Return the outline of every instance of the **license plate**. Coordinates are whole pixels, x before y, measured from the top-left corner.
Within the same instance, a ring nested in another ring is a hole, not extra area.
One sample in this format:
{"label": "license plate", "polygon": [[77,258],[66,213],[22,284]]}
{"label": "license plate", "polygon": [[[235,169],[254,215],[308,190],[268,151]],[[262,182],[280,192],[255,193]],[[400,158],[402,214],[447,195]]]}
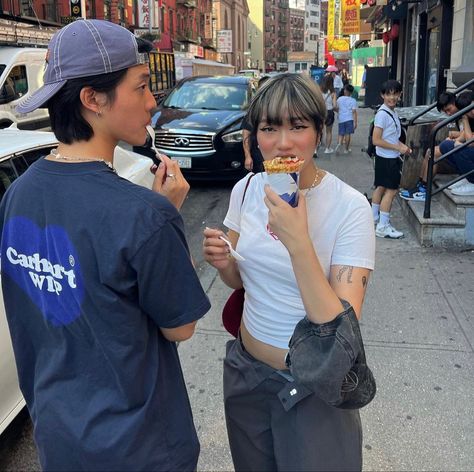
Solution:
{"label": "license plate", "polygon": [[189,169],[192,167],[192,160],[191,158],[181,157],[173,157],[172,159],[177,162],[179,163],[180,168]]}

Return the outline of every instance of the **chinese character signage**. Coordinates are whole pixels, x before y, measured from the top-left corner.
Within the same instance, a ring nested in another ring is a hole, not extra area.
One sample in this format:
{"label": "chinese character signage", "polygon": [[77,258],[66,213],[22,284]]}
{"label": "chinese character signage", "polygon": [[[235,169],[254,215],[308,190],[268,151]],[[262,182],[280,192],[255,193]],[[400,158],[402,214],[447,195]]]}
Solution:
{"label": "chinese character signage", "polygon": [[332,40],[328,39],[327,42],[327,49],[330,51],[337,51],[341,52],[345,51],[349,51],[350,47],[349,39],[343,38],[333,38]]}
{"label": "chinese character signage", "polygon": [[154,1],[152,0],[138,0],[138,26],[141,28],[145,28],[149,27],[150,23],[150,1]]}
{"label": "chinese character signage", "polygon": [[212,17],[210,13],[205,13],[204,19],[205,17],[204,30],[204,38],[207,39],[211,39],[213,38],[212,31]]}
{"label": "chinese character signage", "polygon": [[335,23],[335,0],[329,0],[328,3],[328,16],[327,35],[329,40],[332,40],[334,37],[335,31],[334,33]]}
{"label": "chinese character signage", "polygon": [[341,16],[342,34],[360,34],[360,0],[341,0]]}
{"label": "chinese character signage", "polygon": [[219,53],[227,53],[232,52],[232,30],[219,30],[217,33],[217,49]]}

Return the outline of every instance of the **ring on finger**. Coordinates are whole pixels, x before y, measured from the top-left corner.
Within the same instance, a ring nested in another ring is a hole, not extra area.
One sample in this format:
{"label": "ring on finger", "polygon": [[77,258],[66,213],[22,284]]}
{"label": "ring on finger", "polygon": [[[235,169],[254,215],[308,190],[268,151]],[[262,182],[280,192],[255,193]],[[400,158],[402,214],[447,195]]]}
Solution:
{"label": "ring on finger", "polygon": [[175,174],[171,173],[167,173],[167,177],[172,178],[170,179],[176,180],[176,178]]}

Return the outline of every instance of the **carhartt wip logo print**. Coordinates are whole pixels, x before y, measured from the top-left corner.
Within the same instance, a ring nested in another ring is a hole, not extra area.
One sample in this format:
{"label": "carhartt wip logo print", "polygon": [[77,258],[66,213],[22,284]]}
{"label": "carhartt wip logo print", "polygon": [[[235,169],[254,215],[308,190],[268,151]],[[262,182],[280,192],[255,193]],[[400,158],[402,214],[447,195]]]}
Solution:
{"label": "carhartt wip logo print", "polygon": [[6,256],[11,264],[17,264],[26,269],[30,269],[29,274],[34,285],[41,290],[45,289],[50,292],[55,292],[58,296],[62,290],[62,281],[65,278],[71,288],[76,288],[74,269],[66,270],[61,264],[53,264],[45,258],[40,258],[38,252],[30,256],[19,253],[13,247],[8,247],[6,251]]}
{"label": "carhartt wip logo print", "polygon": [[46,319],[56,326],[66,325],[74,321],[81,313],[81,306],[84,296],[84,286],[76,249],[63,228],[52,225],[40,228],[32,221],[23,217],[16,217],[9,220],[4,228],[1,251],[2,257],[2,276],[11,278],[24,291]]}

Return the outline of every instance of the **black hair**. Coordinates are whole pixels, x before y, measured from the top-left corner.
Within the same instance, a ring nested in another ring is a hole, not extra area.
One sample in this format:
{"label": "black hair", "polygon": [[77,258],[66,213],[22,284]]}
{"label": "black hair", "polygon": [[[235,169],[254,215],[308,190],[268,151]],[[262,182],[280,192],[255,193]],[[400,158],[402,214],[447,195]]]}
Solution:
{"label": "black hair", "polygon": [[385,94],[391,92],[397,93],[401,93],[402,91],[402,86],[400,82],[396,80],[391,79],[386,81],[382,84],[381,90],[381,94]]}
{"label": "black hair", "polygon": [[[89,123],[85,120],[81,113],[82,105],[80,98],[81,89],[87,86],[98,92],[105,93],[109,103],[113,103],[115,99],[115,94],[116,88],[124,78],[127,72],[127,68],[116,72],[68,80],[66,84],[47,103],[52,130],[59,141],[66,144],[71,144],[76,141],[89,141],[93,136],[93,130]],[[152,43],[140,38],[136,38],[139,53],[147,53],[151,51],[153,47]]]}
{"label": "black hair", "polygon": [[354,87],[350,84],[347,84],[344,86],[344,90],[345,90],[351,94],[351,96],[354,91]]}
{"label": "black hair", "polygon": [[445,91],[440,94],[438,98],[436,106],[437,110],[441,112],[446,106],[451,104],[455,104],[455,100],[456,98],[454,94],[450,92]]}
{"label": "black hair", "polygon": [[458,110],[461,110],[465,108],[471,104],[474,100],[474,92],[467,90],[458,95],[455,100],[455,104]]}
{"label": "black hair", "polygon": [[257,144],[257,133],[260,122],[264,119],[270,125],[280,126],[287,117],[292,122],[301,119],[306,119],[313,122],[317,134],[321,136],[326,114],[326,107],[320,90],[314,81],[300,74],[288,73],[283,73],[269,79],[257,92],[254,96],[247,112],[246,120],[250,130],[249,140],[250,150],[253,161],[253,172],[263,172],[263,159]]}

